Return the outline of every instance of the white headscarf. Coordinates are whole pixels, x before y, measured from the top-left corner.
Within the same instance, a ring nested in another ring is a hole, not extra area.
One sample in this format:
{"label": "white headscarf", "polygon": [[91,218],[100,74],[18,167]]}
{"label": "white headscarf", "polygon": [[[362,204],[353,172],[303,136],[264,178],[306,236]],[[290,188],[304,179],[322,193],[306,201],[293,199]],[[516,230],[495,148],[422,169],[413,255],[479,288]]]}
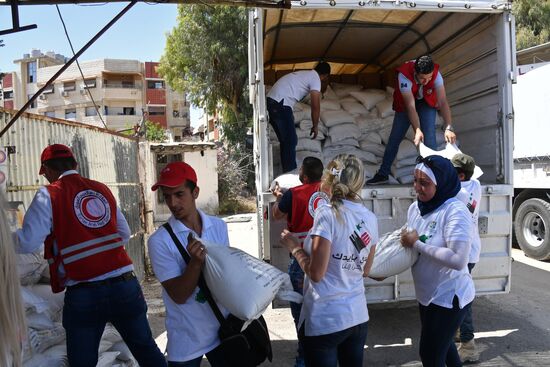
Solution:
{"label": "white headscarf", "polygon": [[420,163],[415,166],[415,170],[419,170],[427,175],[434,184],[437,185],[437,181],[435,177],[434,173],[431,168],[430,168],[426,165],[424,163]]}

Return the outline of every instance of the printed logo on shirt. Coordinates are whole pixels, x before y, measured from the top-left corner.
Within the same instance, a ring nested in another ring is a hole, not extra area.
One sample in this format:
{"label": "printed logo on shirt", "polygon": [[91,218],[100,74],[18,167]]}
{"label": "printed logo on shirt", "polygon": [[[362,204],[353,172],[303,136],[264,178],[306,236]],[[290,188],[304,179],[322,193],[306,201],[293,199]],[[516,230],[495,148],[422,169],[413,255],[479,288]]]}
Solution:
{"label": "printed logo on shirt", "polygon": [[329,198],[327,194],[323,192],[319,191],[312,194],[310,198],[308,204],[308,211],[311,216],[314,217],[314,214],[318,207],[319,207],[324,204],[328,204],[329,202]]}
{"label": "printed logo on shirt", "polygon": [[426,243],[434,234],[436,230],[437,222],[435,221],[433,221],[428,224],[428,232],[427,234],[423,234],[419,236],[419,240],[424,243]]}
{"label": "printed logo on shirt", "polygon": [[408,88],[408,83],[400,83],[400,87],[401,89],[406,88]]}
{"label": "printed logo on shirt", "polygon": [[78,193],[75,197],[73,203],[73,208],[76,216],[83,225],[89,228],[100,228],[106,225],[110,221],[111,217],[110,205],[105,197],[101,193],[91,190],[85,190]]}
{"label": "printed logo on shirt", "polygon": [[471,214],[473,214],[474,213],[478,203],[477,202],[473,197],[473,193],[470,193],[470,197],[468,202],[467,207]]}
{"label": "printed logo on shirt", "polygon": [[367,227],[363,219],[361,222],[355,225],[355,229],[353,233],[349,237],[357,252],[359,252],[370,244],[371,238],[365,227]]}
{"label": "printed logo on shirt", "polygon": [[357,256],[356,254],[346,255],[342,253],[335,253],[337,254],[332,254],[332,258],[340,261],[341,268],[345,270],[358,270],[362,271],[362,264],[366,262],[368,256]]}
{"label": "printed logo on shirt", "polygon": [[426,89],[425,92],[427,95],[431,95],[433,93],[433,89]]}

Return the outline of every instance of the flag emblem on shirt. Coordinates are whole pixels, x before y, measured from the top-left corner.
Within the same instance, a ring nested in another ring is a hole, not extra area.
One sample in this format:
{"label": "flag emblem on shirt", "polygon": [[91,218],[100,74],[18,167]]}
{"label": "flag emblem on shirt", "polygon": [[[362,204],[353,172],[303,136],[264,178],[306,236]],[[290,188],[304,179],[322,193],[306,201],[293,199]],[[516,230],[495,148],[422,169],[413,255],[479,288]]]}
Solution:
{"label": "flag emblem on shirt", "polygon": [[468,203],[467,206],[468,210],[469,208],[470,213],[472,213],[473,214],[477,206],[477,202],[478,201],[474,200],[473,201]]}
{"label": "flag emblem on shirt", "polygon": [[[352,235],[349,237],[352,243],[358,252],[365,248],[370,244],[371,240],[371,238],[369,234],[366,230],[363,230],[361,234],[361,232],[354,231]],[[361,224],[365,224],[363,220],[362,222],[355,227],[360,231],[362,227]]]}

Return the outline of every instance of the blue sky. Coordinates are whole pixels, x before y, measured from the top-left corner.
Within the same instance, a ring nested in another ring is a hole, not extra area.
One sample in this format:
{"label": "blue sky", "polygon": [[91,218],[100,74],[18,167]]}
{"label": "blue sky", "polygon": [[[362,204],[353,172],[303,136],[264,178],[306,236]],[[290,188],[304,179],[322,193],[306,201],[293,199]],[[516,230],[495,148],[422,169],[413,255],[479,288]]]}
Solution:
{"label": "blue sky", "polygon": [[[83,61],[104,58],[113,58],[134,59],[142,61],[158,61],[163,53],[166,35],[176,24],[177,9],[176,5],[138,3],[131,9],[83,54],[79,60]],[[38,29],[1,36],[5,46],[0,48],[0,71],[6,72],[15,70],[14,60],[21,58],[24,53],[29,53],[32,48],[38,48],[44,52],[52,50],[68,57],[73,56],[55,6],[51,5],[41,6],[19,6],[20,25],[36,24]],[[111,4],[87,6],[79,5],[61,5],[60,9],[76,52],[124,7],[128,3],[111,3]],[[0,29],[11,28],[11,12],[9,6],[0,6]],[[198,111],[192,111],[192,124],[195,124]]]}

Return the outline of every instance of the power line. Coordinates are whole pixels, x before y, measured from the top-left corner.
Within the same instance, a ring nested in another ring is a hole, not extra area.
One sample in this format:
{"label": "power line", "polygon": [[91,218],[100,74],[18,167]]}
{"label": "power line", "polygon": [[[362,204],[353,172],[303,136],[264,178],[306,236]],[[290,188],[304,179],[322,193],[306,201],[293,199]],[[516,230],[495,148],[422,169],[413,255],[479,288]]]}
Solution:
{"label": "power line", "polygon": [[[86,90],[92,102],[101,121],[106,129],[108,129],[108,128],[102,116],[98,106],[95,101],[89,88],[87,88],[85,77],[79,63],[78,59],[76,59],[76,64],[79,70],[81,76],[83,80],[85,90]],[[73,54],[75,56],[75,52],[69,35],[63,18],[58,5],[56,3],[56,8],[60,19],[61,21],[68,41]]]}

